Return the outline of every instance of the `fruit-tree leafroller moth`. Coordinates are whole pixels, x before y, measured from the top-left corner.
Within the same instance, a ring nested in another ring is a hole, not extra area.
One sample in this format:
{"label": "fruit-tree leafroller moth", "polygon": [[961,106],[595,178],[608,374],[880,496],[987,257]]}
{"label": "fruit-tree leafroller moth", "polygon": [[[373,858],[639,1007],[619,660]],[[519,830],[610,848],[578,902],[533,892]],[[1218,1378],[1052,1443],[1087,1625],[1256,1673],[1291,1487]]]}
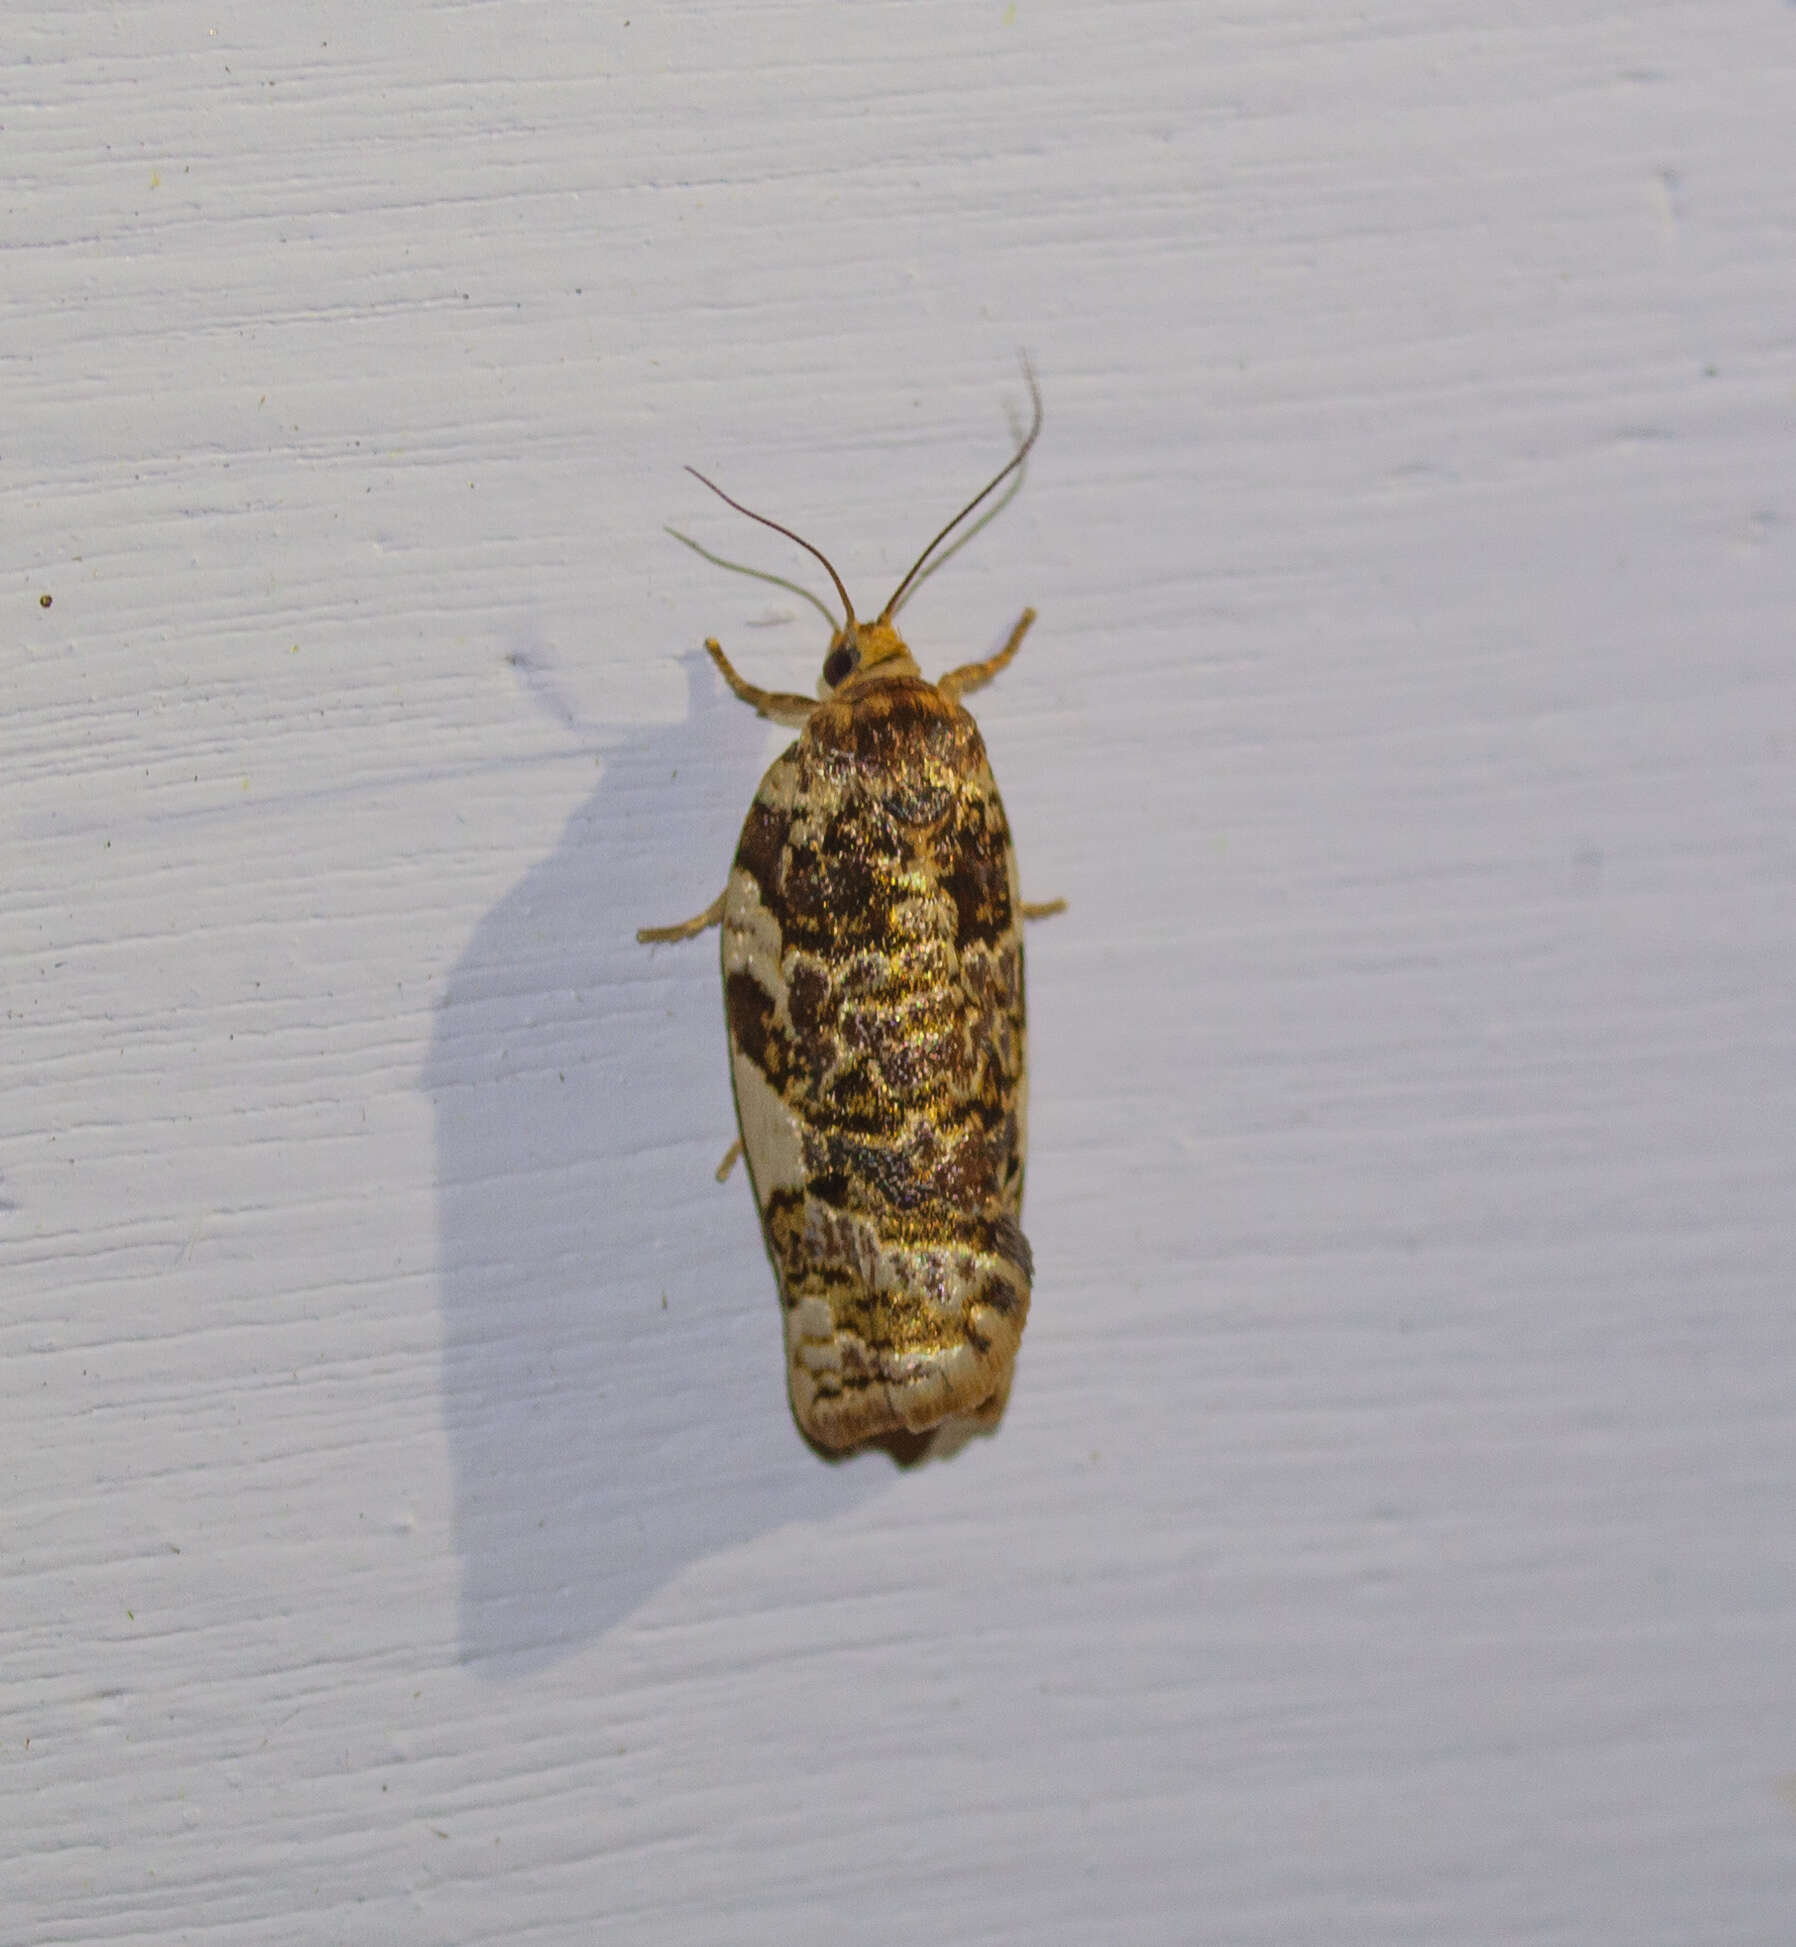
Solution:
{"label": "fruit-tree leafroller moth", "polygon": [[791,539],[824,565],[845,610],[822,665],[818,699],[761,689],[740,677],[714,639],[705,646],[731,690],[765,717],[801,731],[760,782],[722,895],[691,921],[639,931],[642,942],[681,940],[720,924],[726,1020],[740,1137],[784,1309],[790,1401],[801,1430],[821,1447],[839,1451],[882,1436],[995,1426],[1003,1411],[1031,1295],[1033,1258],[1021,1228],[1027,1097],[1022,922],[1062,908],[1022,903],[1010,830],[980,735],[960,697],[990,681],[1015,657],[1035,616],[1027,607],[998,653],[925,682],[892,619],[939,547],[1024,462],[1041,428],[1041,396],[1030,373],[1033,422],[1007,465],[931,540],[873,623],[860,622],[835,567],[811,543],[697,478],[740,512]]}

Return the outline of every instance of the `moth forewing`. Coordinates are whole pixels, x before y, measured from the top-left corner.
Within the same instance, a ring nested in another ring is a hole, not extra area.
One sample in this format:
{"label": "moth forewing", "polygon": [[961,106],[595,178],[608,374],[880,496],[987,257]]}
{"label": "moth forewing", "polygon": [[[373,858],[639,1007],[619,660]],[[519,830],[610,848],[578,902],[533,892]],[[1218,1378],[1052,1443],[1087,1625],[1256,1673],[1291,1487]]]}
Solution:
{"label": "moth forewing", "polygon": [[769,770],[745,824],[724,900],[722,953],[727,1027],[742,1142],[785,1312],[790,1394],[799,1425],[820,1445],[837,1450],[886,1433],[919,1433],[957,1418],[991,1423],[1002,1410],[1030,1293],[1029,1253],[1018,1224],[1026,1137],[1025,1026],[1020,906],[1010,833],[976,726],[960,706],[916,677],[871,681],[819,706],[798,740]]}

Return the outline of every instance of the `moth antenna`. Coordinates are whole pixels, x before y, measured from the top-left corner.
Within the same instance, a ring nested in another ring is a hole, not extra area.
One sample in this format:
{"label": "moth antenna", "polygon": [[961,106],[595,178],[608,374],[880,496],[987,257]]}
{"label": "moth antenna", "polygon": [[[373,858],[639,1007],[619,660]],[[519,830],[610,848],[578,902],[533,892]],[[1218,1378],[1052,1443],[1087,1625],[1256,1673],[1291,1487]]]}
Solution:
{"label": "moth antenna", "polygon": [[790,539],[817,559],[826,570],[843,604],[846,616],[843,634],[851,635],[857,625],[853,607],[843,582],[826,556],[816,547],[794,531],[767,517],[755,512],[733,498],[695,468],[688,465],[685,469],[734,510]]}
{"label": "moth antenna", "polygon": [[901,582],[879,617],[880,624],[887,623],[936,550],[1000,485],[1023,465],[1041,429],[1044,410],[1039,387],[1029,359],[1024,354],[1022,365],[1033,406],[1033,419],[1029,430],[1011,459],[931,540]]}

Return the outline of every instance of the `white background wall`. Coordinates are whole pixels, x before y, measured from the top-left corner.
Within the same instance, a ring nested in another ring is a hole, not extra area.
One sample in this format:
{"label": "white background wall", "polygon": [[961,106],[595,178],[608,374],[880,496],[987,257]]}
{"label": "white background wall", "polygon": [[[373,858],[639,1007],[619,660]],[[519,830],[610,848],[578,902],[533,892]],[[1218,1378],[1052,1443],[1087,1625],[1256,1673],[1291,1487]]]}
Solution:
{"label": "white background wall", "polygon": [[[1033,0],[895,4],[19,5],[0,56],[0,425],[4,1066],[0,1071],[0,1942],[1777,1943],[1796,1938],[1796,629],[1796,8],[1776,0],[1351,9]],[[712,630],[761,681],[808,689],[826,632],[795,595],[711,566],[662,531],[820,586],[805,558],[703,495],[685,461],[815,538],[874,607],[930,532],[1006,455],[1021,345],[1039,364],[1049,419],[1023,494],[907,611],[927,669],[990,650],[1027,600],[1042,618],[1016,668],[977,703],[1036,895],[1073,903],[1033,937],[1035,1311],[1007,1424],[947,1465],[821,1464],[787,1417],[774,1295],[744,1179],[710,1180],[732,1128],[712,948],[638,950],[633,928],[693,911],[717,890],[770,735],[694,655]]]}

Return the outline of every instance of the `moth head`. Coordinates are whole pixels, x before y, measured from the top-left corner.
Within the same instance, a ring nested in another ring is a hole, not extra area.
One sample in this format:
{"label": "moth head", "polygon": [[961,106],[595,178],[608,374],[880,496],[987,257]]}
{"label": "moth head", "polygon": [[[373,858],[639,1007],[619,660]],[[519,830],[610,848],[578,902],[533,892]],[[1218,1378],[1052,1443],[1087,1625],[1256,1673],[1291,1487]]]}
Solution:
{"label": "moth head", "polygon": [[978,529],[970,529],[954,546],[938,554],[951,535],[1008,479],[1019,474],[1042,426],[1042,401],[1035,377],[1025,356],[1023,367],[1033,406],[1033,421],[1008,462],[934,537],[912,565],[875,621],[858,622],[841,576],[820,549],[789,528],[741,504],[695,468],[686,469],[730,507],[792,541],[814,557],[827,572],[842,603],[845,619],[834,634],[820,674],[819,694],[824,700],[869,677],[917,676],[917,667],[892,620],[904,599],[923,576],[944,561]]}
{"label": "moth head", "polygon": [[908,648],[890,621],[883,619],[869,623],[850,622],[848,626],[836,632],[823,664],[818,687],[819,696],[827,699],[870,677],[917,676],[919,672]]}

